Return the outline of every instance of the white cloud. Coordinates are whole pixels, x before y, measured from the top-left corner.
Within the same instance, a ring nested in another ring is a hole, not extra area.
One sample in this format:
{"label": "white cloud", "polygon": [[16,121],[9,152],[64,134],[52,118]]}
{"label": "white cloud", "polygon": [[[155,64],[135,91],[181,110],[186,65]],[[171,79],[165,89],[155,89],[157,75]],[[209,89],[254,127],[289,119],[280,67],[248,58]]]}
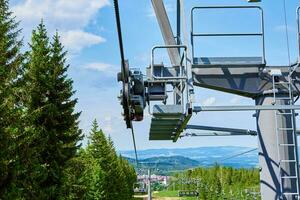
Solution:
{"label": "white cloud", "polygon": [[87,70],[97,71],[102,73],[102,74],[107,76],[108,77],[116,77],[116,75],[119,71],[119,67],[116,66],[108,63],[96,62],[94,63],[92,63],[86,64],[84,68]]}
{"label": "white cloud", "polygon": [[100,36],[82,31],[80,30],[70,30],[72,31],[62,32],[60,34],[62,39],[62,43],[64,44],[66,48],[71,50],[71,51],[76,53],[77,52],[81,51],[84,48],[89,47],[93,45],[102,43],[106,41],[105,39]]}
{"label": "white cloud", "polygon": [[83,31],[88,24],[92,22],[93,18],[101,8],[110,5],[109,0],[61,0],[23,0],[12,6],[12,10],[17,17],[18,20],[21,20],[21,25],[25,34],[25,40],[29,40],[31,34],[31,30],[37,26],[41,19],[43,19],[47,27],[48,33],[53,34],[57,29],[63,36],[63,43],[68,48],[66,49],[72,52],[77,52],[85,48],[105,41],[102,37],[89,33]]}
{"label": "white cloud", "polygon": [[212,106],[214,103],[215,105],[216,99],[215,97],[210,97],[202,101],[202,105],[205,106]]}
{"label": "white cloud", "polygon": [[102,72],[114,72],[116,71],[116,67],[113,65],[106,63],[90,63],[86,65],[85,68],[86,69],[94,70]]}
{"label": "white cloud", "polygon": [[19,18],[27,22],[38,21],[42,18],[49,20],[53,23],[57,25],[61,28],[68,26],[65,28],[75,29],[73,28],[83,27],[87,25],[91,19],[97,12],[97,11],[105,6],[109,5],[109,0],[72,0],[74,1],[68,0],[25,0],[20,3],[14,6],[12,9],[17,16]]}

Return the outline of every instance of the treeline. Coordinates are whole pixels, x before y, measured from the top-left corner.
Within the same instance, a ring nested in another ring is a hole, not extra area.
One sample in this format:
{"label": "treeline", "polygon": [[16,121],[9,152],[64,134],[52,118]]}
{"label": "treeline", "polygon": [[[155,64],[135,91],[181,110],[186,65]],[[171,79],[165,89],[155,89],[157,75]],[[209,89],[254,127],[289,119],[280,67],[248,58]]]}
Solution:
{"label": "treeline", "polygon": [[237,199],[242,200],[247,200],[260,199],[259,186],[260,182],[258,169],[236,169],[229,167],[224,167],[217,165],[211,168],[199,168],[180,173],[175,174],[169,186],[168,190],[189,191],[198,191],[200,195],[200,200],[222,200],[226,199],[231,200]]}
{"label": "treeline", "polygon": [[106,138],[95,121],[91,133],[90,143],[85,149],[81,148],[80,142],[84,137],[78,126],[80,113],[74,111],[78,99],[74,99],[73,81],[67,75],[68,65],[66,61],[66,54],[57,32],[50,40],[43,22],[34,30],[26,52],[20,51],[24,46],[19,25],[9,8],[9,0],[0,0],[0,199],[6,200],[19,199],[31,200],[64,199],[92,199],[115,200],[131,199],[132,193],[132,186],[136,175],[130,165],[116,154],[112,141]]}
{"label": "treeline", "polygon": [[100,130],[96,121],[94,121],[90,135],[90,142],[86,148],[79,151],[78,156],[70,161],[68,166],[65,170],[63,183],[61,190],[62,191],[60,199],[66,199],[71,200],[71,199],[104,200],[131,200],[133,196],[133,186],[137,179],[134,167],[129,164],[128,161],[117,155],[111,139],[105,137],[104,133]]}

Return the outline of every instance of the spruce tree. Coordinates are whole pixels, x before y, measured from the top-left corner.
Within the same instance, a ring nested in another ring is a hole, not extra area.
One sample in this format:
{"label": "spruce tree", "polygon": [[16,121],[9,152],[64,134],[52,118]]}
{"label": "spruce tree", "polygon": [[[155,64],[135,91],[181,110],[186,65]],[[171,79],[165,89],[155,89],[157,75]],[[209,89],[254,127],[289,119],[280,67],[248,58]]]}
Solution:
{"label": "spruce tree", "polygon": [[98,124],[96,120],[94,120],[92,124],[92,128],[90,134],[90,143],[87,149],[88,154],[90,154],[96,161],[98,165],[102,169],[103,173],[103,182],[99,185],[98,190],[100,191],[98,192],[102,194],[102,199],[105,200],[109,200],[110,198],[111,185],[109,181],[109,173],[111,169],[110,162],[111,164],[110,150],[105,136],[103,132],[99,128]]}
{"label": "spruce tree", "polygon": [[129,164],[129,162],[120,156],[119,159],[120,165],[122,170],[125,177],[125,182],[123,186],[126,194],[126,199],[131,199],[133,196],[134,195],[133,186],[137,179],[137,176],[135,170],[133,166]]}
{"label": "spruce tree", "polygon": [[57,34],[53,37],[53,42],[50,44],[45,26],[42,21],[33,32],[30,46],[31,48],[28,54],[28,62],[25,77],[27,90],[26,91],[27,98],[25,104],[27,111],[27,129],[30,130],[29,139],[30,155],[35,165],[32,172],[33,182],[36,190],[27,191],[33,193],[36,198],[43,199],[58,199],[59,188],[62,184],[62,173],[67,161],[76,155],[76,151],[79,147],[77,144],[81,137],[81,132],[78,127],[78,118],[80,114],[73,111],[78,99],[72,100],[74,92],[72,89],[72,80],[68,78],[66,73],[68,68],[65,58],[66,54]]}
{"label": "spruce tree", "polygon": [[14,146],[14,136],[19,117],[17,115],[17,100],[15,94],[18,89],[18,75],[20,72],[22,61],[22,57],[20,50],[22,42],[19,38],[20,30],[18,27],[19,23],[15,21],[15,18],[9,8],[9,4],[8,0],[0,0],[0,71],[0,199],[7,190],[13,179],[14,166],[16,162],[16,158]]}
{"label": "spruce tree", "polygon": [[67,75],[67,71],[70,65],[66,65],[66,56],[67,52],[64,49],[62,44],[61,44],[59,36],[57,32],[54,37],[51,46],[51,56],[50,75],[51,85],[49,88],[49,102],[53,105],[54,115],[49,117],[53,120],[49,125],[52,129],[56,131],[54,139],[56,139],[55,145],[54,152],[57,157],[55,158],[60,164],[61,168],[64,168],[65,163],[71,158],[73,158],[80,146],[78,143],[82,138],[82,132],[79,128],[79,120],[80,113],[75,111],[75,107],[77,103],[78,99],[72,99],[75,92],[73,89],[73,82]]}
{"label": "spruce tree", "polygon": [[[110,176],[115,177],[117,178],[115,179],[114,180],[114,186],[112,189],[112,193],[116,194],[117,195],[113,198],[117,199],[124,200],[131,199],[128,188],[129,186],[126,179],[126,173],[129,173],[123,170],[123,167],[121,163],[120,162],[119,157],[118,157],[115,149],[114,144],[110,136],[108,138],[108,143],[111,154],[111,164],[114,168],[115,169],[110,172],[111,173]],[[133,185],[133,183],[131,186],[132,189]]]}
{"label": "spruce tree", "polygon": [[74,200],[83,199],[88,200],[101,199],[101,184],[103,184],[102,177],[102,171],[96,159],[91,156],[86,149],[81,148],[77,154],[76,157],[69,160],[67,166],[64,171],[63,179],[63,185],[60,192],[59,197],[60,200]]}
{"label": "spruce tree", "polygon": [[103,172],[102,177],[103,182],[99,188],[101,190],[102,198],[100,199],[107,200],[127,200],[128,195],[128,191],[126,188],[126,178],[119,162],[119,160],[114,147],[112,141],[106,137],[102,130],[99,129],[96,119],[93,123],[92,128],[90,135],[91,142],[88,148],[89,153],[96,159]]}

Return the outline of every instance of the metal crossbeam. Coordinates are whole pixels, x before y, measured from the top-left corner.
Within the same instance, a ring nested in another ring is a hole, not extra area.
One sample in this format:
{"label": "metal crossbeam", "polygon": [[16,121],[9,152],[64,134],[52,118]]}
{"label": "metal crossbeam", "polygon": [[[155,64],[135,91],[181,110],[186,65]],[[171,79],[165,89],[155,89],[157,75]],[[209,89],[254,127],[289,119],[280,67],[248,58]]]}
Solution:
{"label": "metal crossbeam", "polygon": [[[180,136],[181,138],[184,137],[201,137],[220,136],[257,136],[257,131],[246,129],[227,128],[221,127],[202,126],[196,125],[187,125],[186,130],[187,130],[186,133]],[[296,133],[297,136],[300,136],[300,130],[297,130]],[[204,131],[202,132],[195,132],[197,131]]]}
{"label": "metal crossbeam", "polygon": [[[210,135],[212,136],[217,135],[252,135],[254,136],[257,135],[257,131],[252,130],[231,128],[217,127],[206,126],[192,125],[187,125],[186,130],[197,130],[208,131],[212,131]],[[210,134],[205,133],[208,135]],[[218,132],[220,133],[217,133]]]}
{"label": "metal crossbeam", "polygon": [[196,106],[193,108],[193,112],[197,113],[200,112],[208,112],[225,111],[250,111],[269,110],[300,110],[300,105],[277,105],[265,106],[258,105],[254,106]]}
{"label": "metal crossbeam", "polygon": [[[168,15],[165,8],[164,3],[162,0],[152,0],[152,4],[156,15],[157,20],[161,30],[164,41],[166,45],[177,45],[171,25],[169,20]],[[179,66],[180,64],[181,58],[179,52],[179,51],[180,50],[172,48],[174,49],[167,49],[171,62],[173,66]]]}

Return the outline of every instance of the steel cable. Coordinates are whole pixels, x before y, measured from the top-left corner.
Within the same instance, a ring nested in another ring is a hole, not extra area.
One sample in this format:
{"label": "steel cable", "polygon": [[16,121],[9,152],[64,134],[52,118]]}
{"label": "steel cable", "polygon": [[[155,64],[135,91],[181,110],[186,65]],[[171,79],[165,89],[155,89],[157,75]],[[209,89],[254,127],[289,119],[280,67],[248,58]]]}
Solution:
{"label": "steel cable", "polygon": [[131,120],[131,129],[132,137],[134,148],[136,162],[136,166],[138,169],[139,166],[138,157],[136,143],[134,130],[133,125]]}
{"label": "steel cable", "polygon": [[117,29],[119,42],[120,52],[122,64],[122,69],[124,73],[126,71],[125,66],[125,59],[123,43],[122,34],[121,24],[120,20],[119,7],[118,0],[114,0],[114,4],[116,20]]}
{"label": "steel cable", "polygon": [[[118,0],[114,0],[114,4],[116,20],[117,29],[119,42],[120,53],[122,62],[122,69],[124,73],[126,71],[125,66],[125,59],[123,43],[122,35],[121,22],[120,18],[119,7]],[[133,142],[135,154],[136,164],[138,169],[138,158],[136,144],[135,136],[133,126],[132,121],[130,121],[131,129],[131,131]]]}

